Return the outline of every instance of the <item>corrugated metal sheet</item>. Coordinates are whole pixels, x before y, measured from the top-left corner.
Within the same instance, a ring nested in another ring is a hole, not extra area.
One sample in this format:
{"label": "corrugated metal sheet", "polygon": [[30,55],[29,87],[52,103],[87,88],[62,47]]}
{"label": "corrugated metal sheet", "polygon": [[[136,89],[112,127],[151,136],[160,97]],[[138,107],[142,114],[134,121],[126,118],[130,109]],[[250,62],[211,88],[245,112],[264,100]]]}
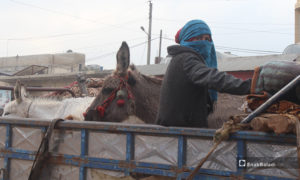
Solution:
{"label": "corrugated metal sheet", "polygon": [[253,70],[255,67],[260,66],[270,61],[293,61],[299,56],[295,54],[283,54],[281,55],[274,55],[258,56],[238,57],[236,57],[228,58],[218,62],[219,63],[218,66],[220,71],[242,71]]}

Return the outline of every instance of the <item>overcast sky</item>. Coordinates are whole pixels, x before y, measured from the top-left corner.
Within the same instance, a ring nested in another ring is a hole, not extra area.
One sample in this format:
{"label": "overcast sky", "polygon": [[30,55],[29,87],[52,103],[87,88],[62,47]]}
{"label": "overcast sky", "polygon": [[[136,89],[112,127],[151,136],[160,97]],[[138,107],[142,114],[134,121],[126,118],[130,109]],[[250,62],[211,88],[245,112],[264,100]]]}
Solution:
{"label": "overcast sky", "polygon": [[[130,47],[131,57],[131,63],[138,65],[146,64],[147,54],[147,35],[139,28],[143,25],[148,32],[149,1],[142,0],[18,0],[0,0],[0,57],[37,54],[65,52],[70,49],[86,55],[86,64],[98,64],[107,69],[115,68],[115,54],[123,41],[127,41]],[[270,54],[281,53],[286,47],[294,42],[294,7],[297,0],[152,0],[153,6],[151,63],[154,63],[154,57],[158,56],[159,34],[161,29],[163,33],[162,46],[162,57],[167,55],[166,47],[175,43],[173,35],[188,21],[194,19],[201,19],[207,22],[211,29],[213,38],[217,51],[223,52],[228,51],[234,54],[242,56]]]}

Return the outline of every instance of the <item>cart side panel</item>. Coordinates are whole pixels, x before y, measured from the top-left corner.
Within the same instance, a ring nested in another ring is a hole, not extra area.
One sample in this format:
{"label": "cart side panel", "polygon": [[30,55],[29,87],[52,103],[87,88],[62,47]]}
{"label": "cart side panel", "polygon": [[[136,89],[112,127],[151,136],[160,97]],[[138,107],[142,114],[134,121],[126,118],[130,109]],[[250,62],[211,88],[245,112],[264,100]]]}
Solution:
{"label": "cart side panel", "polygon": [[31,168],[33,162],[28,160],[15,159],[11,159],[10,162],[10,166],[9,179],[14,180],[27,180],[29,176]]}
{"label": "cart side panel", "polygon": [[[249,162],[257,162],[261,163],[270,162],[271,166],[273,162],[276,167],[274,168],[269,168],[271,167],[266,168],[260,167],[247,167],[246,171],[248,173],[260,175],[271,176],[285,177],[292,178],[297,178],[298,176],[298,171],[297,154],[297,150],[296,146],[281,145],[271,144],[256,143],[252,142],[247,142],[247,158]],[[279,168],[282,164],[283,168]],[[282,163],[281,165],[277,163]],[[291,167],[288,166],[293,166]]]}
{"label": "cart side panel", "polygon": [[81,140],[80,142],[81,132],[78,130],[54,130],[53,136],[49,144],[50,151],[55,153],[73,155],[80,155],[81,151],[80,146],[81,148]]}
{"label": "cart side panel", "polygon": [[42,130],[41,128],[37,128],[19,127],[12,127],[12,148],[16,149],[20,149],[30,151],[37,151],[41,142],[43,135]]}
{"label": "cart side panel", "polygon": [[177,166],[178,142],[178,138],[173,137],[153,136],[140,135],[136,135],[135,138],[135,148],[134,146],[135,151],[134,158],[137,162],[155,163],[171,165]]}
{"label": "cart side panel", "polygon": [[[227,141],[226,142],[222,142],[218,147],[203,165],[202,167],[205,169],[210,169],[224,171],[235,171],[237,170],[236,166],[237,146],[237,142]],[[205,157],[210,150],[213,145],[213,141],[210,139],[199,139],[191,138],[187,140],[187,166],[192,167],[196,167],[201,160]]]}

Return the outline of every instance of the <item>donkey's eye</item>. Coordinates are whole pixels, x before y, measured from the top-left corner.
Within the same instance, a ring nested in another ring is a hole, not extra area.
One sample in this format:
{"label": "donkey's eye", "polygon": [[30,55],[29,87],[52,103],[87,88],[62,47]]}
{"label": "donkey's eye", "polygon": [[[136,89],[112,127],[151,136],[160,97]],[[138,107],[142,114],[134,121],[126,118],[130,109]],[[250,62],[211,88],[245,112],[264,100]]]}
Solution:
{"label": "donkey's eye", "polygon": [[111,88],[104,88],[102,91],[103,94],[109,94],[115,89]]}

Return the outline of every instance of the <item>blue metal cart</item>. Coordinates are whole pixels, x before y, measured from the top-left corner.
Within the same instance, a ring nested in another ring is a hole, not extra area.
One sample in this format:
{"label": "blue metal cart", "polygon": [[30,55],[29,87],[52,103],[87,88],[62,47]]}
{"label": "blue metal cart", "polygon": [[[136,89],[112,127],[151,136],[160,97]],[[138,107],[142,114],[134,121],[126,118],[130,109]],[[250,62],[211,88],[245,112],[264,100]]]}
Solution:
{"label": "blue metal cart", "polygon": [[[206,155],[212,145],[212,140],[215,130],[209,129],[166,127],[154,125],[130,125],[115,123],[63,121],[58,123],[54,141],[59,145],[52,147],[51,158],[45,168],[52,169],[55,173],[42,174],[51,179],[59,178],[64,179],[97,179],[97,174],[102,173],[114,176],[127,176],[131,173],[138,173],[173,177],[177,179],[183,179],[189,175],[190,171],[194,169],[202,158]],[[220,144],[220,146],[205,163],[195,179],[215,179],[234,178],[257,179],[298,179],[296,140],[295,135],[278,135],[259,132],[241,131],[231,135],[229,140]],[[43,136],[52,120],[46,120],[11,118],[1,117],[0,122],[0,164],[2,179],[27,179],[37,150]],[[270,167],[264,167],[267,165],[247,167],[249,159],[263,160],[267,156],[272,160],[267,163],[275,163],[282,158],[287,159],[285,163],[293,165],[286,167],[277,167],[277,165]]]}

